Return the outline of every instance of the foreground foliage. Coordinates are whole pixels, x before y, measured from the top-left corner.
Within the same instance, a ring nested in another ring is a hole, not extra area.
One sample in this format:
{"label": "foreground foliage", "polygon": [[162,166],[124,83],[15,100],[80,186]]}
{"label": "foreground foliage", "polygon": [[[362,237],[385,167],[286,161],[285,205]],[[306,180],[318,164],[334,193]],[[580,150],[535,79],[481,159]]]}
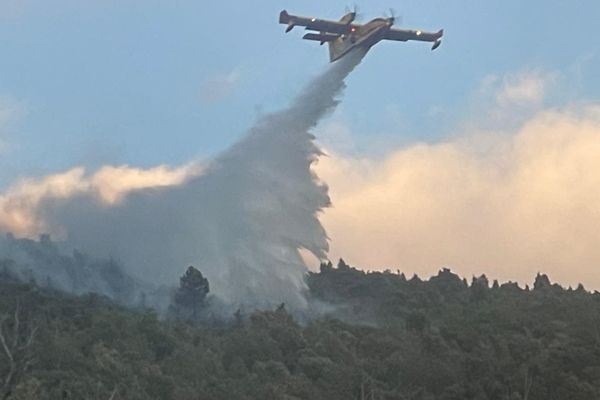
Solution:
{"label": "foreground foliage", "polygon": [[582,287],[568,291],[550,283],[545,275],[538,276],[533,290],[523,290],[514,284],[490,285],[483,276],[468,284],[446,269],[427,281],[391,273],[364,273],[341,262],[337,269],[328,264],[308,277],[311,298],[330,314],[301,325],[282,306],[273,311],[257,312],[245,317],[238,313],[231,323],[219,326],[176,321],[160,321],[152,311],[126,309],[96,295],[75,297],[11,280],[7,275],[0,279],[0,325],[2,336],[0,354],[0,398],[11,399],[417,399],[586,400],[600,398],[600,295],[588,293]]}

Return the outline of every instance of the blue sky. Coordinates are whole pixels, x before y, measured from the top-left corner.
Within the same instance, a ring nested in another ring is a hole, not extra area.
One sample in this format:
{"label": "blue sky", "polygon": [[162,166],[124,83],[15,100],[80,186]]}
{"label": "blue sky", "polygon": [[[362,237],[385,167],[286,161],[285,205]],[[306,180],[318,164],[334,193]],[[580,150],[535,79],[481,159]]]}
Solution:
{"label": "blue sky", "polygon": [[[304,0],[243,2],[223,1],[217,2],[132,0],[84,1],[0,0],[0,187],[5,187],[21,177],[40,176],[79,165],[92,168],[105,164],[127,164],[144,167],[165,163],[176,165],[216,154],[239,138],[259,114],[283,107],[310,78],[327,66],[327,48],[302,40],[299,28],[286,35],[276,18],[283,7],[292,13],[339,19],[349,2]],[[524,70],[538,70],[557,75],[557,89],[545,100],[549,107],[575,101],[600,101],[600,42],[597,37],[600,2],[593,0],[570,1],[546,0],[493,2],[469,0],[402,1],[398,3],[380,0],[358,3],[364,22],[393,6],[403,18],[403,26],[428,30],[446,29],[443,45],[434,53],[423,43],[384,43],[376,46],[349,79],[343,105],[332,118],[342,119],[361,135],[354,139],[368,151],[370,141],[386,140],[388,131],[402,136],[394,142],[435,141],[445,137],[473,108],[471,95],[486,77]]]}

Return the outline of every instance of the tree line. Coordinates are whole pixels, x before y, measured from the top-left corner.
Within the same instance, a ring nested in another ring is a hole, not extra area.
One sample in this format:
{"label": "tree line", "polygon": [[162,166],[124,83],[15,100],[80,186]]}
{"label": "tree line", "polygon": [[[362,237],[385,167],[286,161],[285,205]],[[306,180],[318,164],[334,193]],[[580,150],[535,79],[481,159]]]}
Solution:
{"label": "tree line", "polygon": [[308,297],[314,306],[320,305],[320,313],[301,323],[288,312],[284,304],[247,314],[239,311],[225,321],[212,322],[203,315],[210,309],[210,284],[193,266],[185,271],[173,296],[168,319],[159,319],[154,311],[143,307],[125,308],[98,294],[75,296],[29,282],[25,283],[0,270],[0,399],[314,399],[483,400],[587,400],[600,398],[600,294],[587,292],[583,286],[564,289],[539,273],[532,288],[522,288],[514,283],[489,282],[485,275],[466,281],[446,268],[426,281],[414,276],[408,279],[401,273],[360,271],[341,261],[338,265],[322,264],[320,271],[307,275]]}

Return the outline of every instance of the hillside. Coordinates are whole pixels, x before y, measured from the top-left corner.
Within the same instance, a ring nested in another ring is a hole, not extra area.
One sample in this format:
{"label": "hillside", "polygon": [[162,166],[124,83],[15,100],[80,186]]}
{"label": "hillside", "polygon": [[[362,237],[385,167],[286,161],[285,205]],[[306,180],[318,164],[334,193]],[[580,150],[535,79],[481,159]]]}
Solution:
{"label": "hillside", "polygon": [[600,398],[600,294],[585,291],[582,287],[571,291],[552,284],[545,275],[538,275],[533,290],[520,289],[516,284],[489,284],[484,276],[467,283],[446,269],[425,282],[417,277],[408,280],[396,273],[365,273],[340,262],[339,266],[326,265],[308,277],[311,303],[322,308],[322,314],[300,324],[283,307],[233,317],[229,323],[194,323],[189,321],[159,320],[153,310],[125,308],[95,294],[76,296],[19,282],[4,272],[0,286],[0,315],[3,350],[0,354],[0,374],[3,399],[411,399],[586,400]]}

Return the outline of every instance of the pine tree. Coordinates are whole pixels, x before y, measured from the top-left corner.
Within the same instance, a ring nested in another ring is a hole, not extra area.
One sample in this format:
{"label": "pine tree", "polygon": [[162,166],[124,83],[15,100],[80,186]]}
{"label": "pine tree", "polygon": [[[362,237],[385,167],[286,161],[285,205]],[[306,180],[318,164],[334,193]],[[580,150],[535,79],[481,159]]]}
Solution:
{"label": "pine tree", "polygon": [[175,295],[174,302],[178,316],[180,317],[182,310],[185,314],[190,315],[192,320],[197,320],[200,309],[205,305],[205,301],[210,289],[208,280],[204,277],[200,271],[191,265],[180,279],[180,285]]}

